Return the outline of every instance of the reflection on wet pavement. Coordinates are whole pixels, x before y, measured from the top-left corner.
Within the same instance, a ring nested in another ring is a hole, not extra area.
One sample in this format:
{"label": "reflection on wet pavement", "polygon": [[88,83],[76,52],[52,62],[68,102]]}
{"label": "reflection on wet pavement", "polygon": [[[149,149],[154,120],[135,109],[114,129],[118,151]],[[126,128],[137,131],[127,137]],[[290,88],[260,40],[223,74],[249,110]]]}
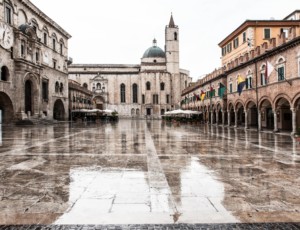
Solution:
{"label": "reflection on wet pavement", "polygon": [[86,125],[81,124],[33,127],[2,127],[0,146],[0,224],[127,224],[160,223],[216,223],[255,222],[287,222],[300,221],[300,170],[300,145],[289,135],[275,135],[271,133],[260,133],[223,127],[186,125],[177,127],[158,121],[132,120],[121,120],[115,124],[106,123]]}

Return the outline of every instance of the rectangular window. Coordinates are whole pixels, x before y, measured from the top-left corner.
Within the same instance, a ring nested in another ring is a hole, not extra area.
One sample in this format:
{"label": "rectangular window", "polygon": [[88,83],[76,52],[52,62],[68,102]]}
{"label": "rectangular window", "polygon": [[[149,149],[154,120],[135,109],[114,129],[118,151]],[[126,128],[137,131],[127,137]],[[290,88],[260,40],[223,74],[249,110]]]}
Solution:
{"label": "rectangular window", "polygon": [[166,103],[169,104],[170,102],[170,95],[168,93],[166,96]]}
{"label": "rectangular window", "polygon": [[21,56],[24,57],[25,55],[25,41],[22,40],[21,43]]}
{"label": "rectangular window", "polygon": [[42,96],[44,101],[48,101],[48,81],[43,81],[42,84]]}
{"label": "rectangular window", "polygon": [[57,40],[53,39],[53,50],[56,50],[56,41]]}
{"label": "rectangular window", "polygon": [[230,53],[232,49],[232,43],[228,43],[230,44],[227,44],[227,53]]}
{"label": "rectangular window", "polygon": [[280,32],[281,30],[281,33],[284,33],[285,38],[288,38],[289,29],[285,28],[281,28]]}
{"label": "rectangular window", "polygon": [[60,44],[60,53],[62,56],[63,52],[63,44]]}
{"label": "rectangular window", "polygon": [[12,22],[12,11],[10,7],[8,6],[6,6],[5,9],[5,19],[6,23],[10,24],[11,26]]}
{"label": "rectangular window", "polygon": [[232,83],[230,83],[229,86],[230,93],[232,93],[233,89],[232,88]]}
{"label": "rectangular window", "polygon": [[145,104],[145,96],[146,95],[142,94],[142,104]]}
{"label": "rectangular window", "polygon": [[261,83],[262,87],[264,85],[266,85],[265,73],[261,73]]}
{"label": "rectangular window", "polygon": [[237,48],[239,45],[239,38],[237,36],[234,40],[234,48]]}
{"label": "rectangular window", "polygon": [[153,104],[158,104],[158,96],[159,95],[155,94],[153,96]]}
{"label": "rectangular window", "polygon": [[222,56],[225,56],[226,54],[226,46],[222,48]]}
{"label": "rectangular window", "polygon": [[243,43],[245,43],[247,39],[246,38],[246,32],[243,32]]}
{"label": "rectangular window", "polygon": [[53,68],[56,69],[57,67],[57,61],[53,59]]}
{"label": "rectangular window", "polygon": [[38,48],[36,51],[36,62],[39,62],[39,52],[40,52]]}
{"label": "rectangular window", "polygon": [[270,28],[265,28],[264,31],[264,39],[270,39],[271,37],[271,35]]}
{"label": "rectangular window", "polygon": [[281,81],[285,79],[284,73],[285,75],[284,70],[284,66],[280,66],[282,67],[278,67],[277,71],[278,73],[278,81]]}
{"label": "rectangular window", "polygon": [[44,32],[43,37],[44,38],[43,41],[44,44],[47,45],[47,33]]}
{"label": "rectangular window", "polygon": [[146,113],[149,117],[151,114],[151,108],[147,108],[146,111]]}

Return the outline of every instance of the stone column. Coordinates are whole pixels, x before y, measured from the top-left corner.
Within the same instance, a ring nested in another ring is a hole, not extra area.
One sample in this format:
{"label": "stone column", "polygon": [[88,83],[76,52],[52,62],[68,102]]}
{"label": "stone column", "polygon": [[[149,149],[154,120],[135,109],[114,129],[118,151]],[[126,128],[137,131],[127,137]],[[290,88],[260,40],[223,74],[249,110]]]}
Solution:
{"label": "stone column", "polygon": [[246,129],[250,128],[248,126],[248,110],[245,109],[244,111],[245,115],[245,129]]}
{"label": "stone column", "polygon": [[262,127],[261,122],[261,112],[259,109],[258,114],[258,129],[260,132],[262,128],[260,127]]}
{"label": "stone column", "polygon": [[219,112],[217,110],[216,115],[216,123],[218,126],[219,121],[218,123],[219,117]]}
{"label": "stone column", "polygon": [[297,126],[296,121],[296,109],[295,108],[291,108],[292,114],[292,131],[291,135],[292,135],[296,134],[297,130],[296,124]]}
{"label": "stone column", "polygon": [[235,126],[233,127],[237,127],[238,125],[238,121],[237,117],[238,115],[238,111],[234,111],[235,115]]}
{"label": "stone column", "polygon": [[213,124],[213,111],[211,111],[211,124]]}
{"label": "stone column", "polygon": [[278,132],[278,128],[277,119],[277,112],[278,111],[274,110],[274,132]]}
{"label": "stone column", "polygon": [[228,111],[228,112],[228,125],[229,127],[231,122],[230,111]]}

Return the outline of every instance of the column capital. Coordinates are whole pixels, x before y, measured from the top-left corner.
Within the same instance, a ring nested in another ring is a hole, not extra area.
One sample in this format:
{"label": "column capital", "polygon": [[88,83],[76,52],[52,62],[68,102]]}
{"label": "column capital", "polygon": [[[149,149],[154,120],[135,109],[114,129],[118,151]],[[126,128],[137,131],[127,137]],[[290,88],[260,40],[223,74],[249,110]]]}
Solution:
{"label": "column capital", "polygon": [[296,108],[292,108],[294,107],[290,108],[290,109],[293,113],[296,112]]}

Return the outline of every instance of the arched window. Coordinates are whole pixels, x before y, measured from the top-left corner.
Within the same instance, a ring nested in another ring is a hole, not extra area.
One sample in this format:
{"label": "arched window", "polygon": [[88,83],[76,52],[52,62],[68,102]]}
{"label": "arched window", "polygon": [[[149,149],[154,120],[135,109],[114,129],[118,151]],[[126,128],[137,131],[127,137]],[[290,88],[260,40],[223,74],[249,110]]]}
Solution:
{"label": "arched window", "polygon": [[6,66],[2,66],[1,71],[1,79],[0,80],[4,81],[8,81],[9,77],[9,71],[7,67]]}
{"label": "arched window", "polygon": [[84,82],[83,87],[87,89],[88,87],[87,83],[85,83]]}
{"label": "arched window", "polygon": [[58,82],[56,82],[55,85],[55,92],[58,93],[59,91],[59,89],[60,87]]}
{"label": "arched window", "polygon": [[133,84],[132,90],[133,92],[132,91],[133,95],[132,93],[132,99],[133,103],[138,103],[138,88],[137,84]]}
{"label": "arched window", "polygon": [[177,41],[178,37],[177,33],[175,31],[174,33],[174,40]]}
{"label": "arched window", "polygon": [[30,24],[34,30],[36,33],[37,31],[39,26],[38,25],[37,21],[35,19],[31,19]]}
{"label": "arched window", "polygon": [[101,89],[101,84],[99,83],[97,83],[96,87],[97,89]]}
{"label": "arched window", "polygon": [[56,45],[57,37],[55,33],[53,33],[52,36],[52,47],[55,52],[56,50]]}
{"label": "arched window", "polygon": [[160,84],[160,90],[163,91],[164,91],[165,87],[165,83],[163,82],[161,83]]}
{"label": "arched window", "polygon": [[260,69],[260,73],[261,83],[262,86],[267,84],[266,71],[266,66],[267,65],[263,64]]}
{"label": "arched window", "polygon": [[64,43],[63,39],[60,39],[59,44],[60,46],[60,50],[59,51],[61,55],[63,55],[63,51]]}
{"label": "arched window", "polygon": [[43,30],[43,42],[46,46],[47,44],[48,37],[49,35],[47,27],[44,27]]}
{"label": "arched window", "polygon": [[151,85],[149,81],[146,83],[146,90],[151,90]]}
{"label": "arched window", "polygon": [[63,83],[60,83],[60,91],[62,94],[63,90]]}
{"label": "arched window", "polygon": [[246,89],[251,89],[252,87],[252,73],[250,70],[247,72],[246,85]]}
{"label": "arched window", "polygon": [[120,95],[121,103],[125,103],[126,101],[126,97],[125,84],[122,83],[120,86]]}
{"label": "arched window", "polygon": [[27,23],[27,18],[26,14],[23,10],[19,10],[18,15],[18,26],[20,26]]}
{"label": "arched window", "polygon": [[285,79],[285,60],[283,58],[279,58],[279,60],[277,62],[277,71],[278,81],[281,81]]}

